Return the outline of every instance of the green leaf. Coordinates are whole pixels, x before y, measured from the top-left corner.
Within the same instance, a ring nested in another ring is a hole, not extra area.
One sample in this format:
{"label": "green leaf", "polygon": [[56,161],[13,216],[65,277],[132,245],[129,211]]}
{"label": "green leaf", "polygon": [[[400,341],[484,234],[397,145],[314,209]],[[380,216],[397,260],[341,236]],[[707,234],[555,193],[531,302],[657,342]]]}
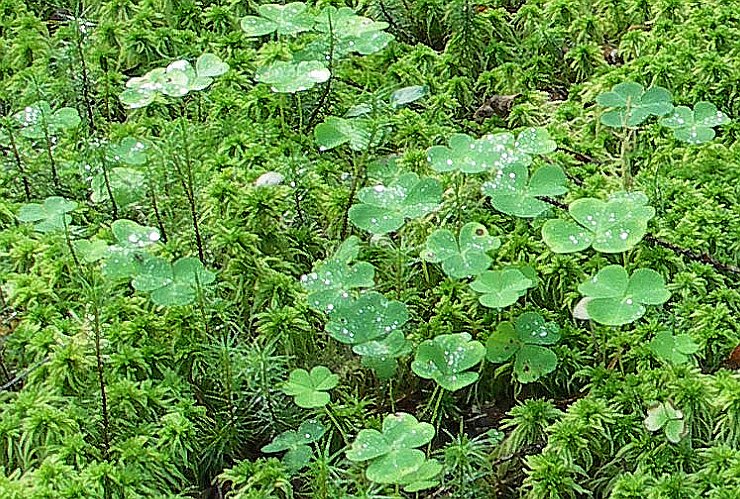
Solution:
{"label": "green leaf", "polygon": [[428,92],[427,86],[417,85],[412,86],[404,87],[396,90],[391,94],[390,103],[392,107],[397,108],[416,101],[424,97]]}
{"label": "green leaf", "polygon": [[422,342],[417,349],[416,355],[411,367],[413,372],[424,379],[432,379],[445,389],[451,391],[455,391],[475,382],[478,378],[478,373],[467,371],[482,361],[485,354],[485,347],[479,342],[471,340],[471,336],[466,333],[440,335],[430,340]]}
{"label": "green leaf", "polygon": [[325,434],[325,428],[320,422],[313,420],[309,420],[302,423],[297,430],[289,430],[276,436],[271,443],[261,448],[262,452],[271,453],[287,451],[283,458],[283,463],[290,469],[297,472],[309,463],[313,453],[309,444],[316,442]]}
{"label": "green leaf", "polygon": [[41,100],[29,106],[14,115],[14,119],[21,125],[20,133],[25,137],[33,139],[46,139],[47,134],[53,136],[62,131],[76,127],[81,123],[81,119],[76,109],[68,107],[62,107],[55,111],[52,110],[48,102]]}
{"label": "green leaf", "polygon": [[256,8],[261,17],[253,16],[247,16],[241,19],[241,27],[247,36],[254,37],[261,36],[276,32],[280,35],[294,35],[311,29],[314,23],[314,17],[306,12],[306,7],[305,3],[299,2],[294,2],[283,5],[275,4],[260,5]]}
{"label": "green leaf", "polygon": [[334,38],[333,45],[335,57],[342,57],[350,53],[355,52],[364,55],[368,55],[380,51],[393,39],[393,35],[383,31],[388,28],[388,24],[384,22],[377,22],[365,17],[359,16],[351,9],[347,7],[336,8],[332,6],[326,6],[316,18],[315,29],[326,34],[332,34]]}
{"label": "green leaf", "polygon": [[527,128],[519,134],[515,143],[515,147],[519,152],[531,155],[544,155],[555,151],[558,148],[556,142],[551,139],[548,131],[543,128]]}
{"label": "green leaf", "polygon": [[460,230],[459,241],[448,229],[438,229],[427,238],[426,249],[421,256],[427,261],[433,263],[442,263],[442,268],[447,276],[457,279],[478,275],[489,268],[492,259],[486,253],[500,247],[500,240],[496,237],[490,236],[487,230],[482,224],[471,222],[464,225]]}
{"label": "green leaf", "polygon": [[684,364],[689,361],[689,356],[697,352],[699,347],[688,334],[673,335],[670,330],[663,330],[658,332],[650,343],[650,349],[660,359],[676,364]]}
{"label": "green leaf", "polygon": [[189,90],[194,91],[199,91],[205,89],[213,83],[213,78],[223,75],[229,70],[229,65],[221,60],[219,57],[211,53],[204,53],[197,59],[195,69],[195,75],[190,79]]}
{"label": "green leaf", "polygon": [[672,406],[670,402],[654,403],[649,408],[644,422],[648,431],[654,432],[663,429],[666,436],[671,443],[678,443],[684,435],[685,425],[683,418],[683,413]]}
{"label": "green leaf", "polygon": [[559,341],[560,337],[559,327],[554,323],[545,321],[541,315],[535,312],[526,312],[518,317],[514,324],[507,322],[500,323],[493,335],[489,337],[486,343],[486,356],[490,362],[503,363],[515,355],[514,373],[520,383],[530,383],[553,371],[557,365],[557,356],[553,351],[542,345],[550,345]]}
{"label": "green leaf", "polygon": [[308,293],[307,299],[310,307],[316,310],[329,314],[352,301],[351,291],[355,289],[372,287],[374,283],[374,267],[366,262],[359,262],[353,265],[349,264],[357,254],[356,239],[347,246],[343,244],[335,257],[319,263],[314,266],[313,272],[301,277],[301,283]]}
{"label": "green leaf", "polygon": [[389,301],[382,294],[375,292],[362,293],[356,300],[345,303],[330,316],[330,320],[326,325],[326,330],[335,340],[352,345],[361,345],[374,340],[379,340],[384,338],[394,331],[398,330],[408,321],[409,317],[406,306],[398,301]]}
{"label": "green leaf", "polygon": [[527,289],[536,284],[519,269],[509,268],[508,269],[493,271],[486,271],[479,275],[470,285],[471,289],[482,294],[479,298],[480,303],[486,307],[497,308],[503,308],[513,304],[522,296],[525,294]]}
{"label": "green leaf", "polygon": [[664,116],[673,110],[670,93],[664,88],[657,86],[652,87],[645,91],[643,86],[634,82],[625,82],[614,86],[611,91],[599,95],[596,100],[598,104],[612,109],[602,114],[601,121],[604,125],[616,128],[627,127],[631,128],[638,126],[651,116]]}
{"label": "green leaf", "polygon": [[641,193],[626,197],[623,193],[616,193],[606,202],[593,198],[580,198],[569,205],[569,212],[577,223],[559,219],[549,220],[543,225],[542,232],[543,239],[554,253],[569,253],[583,250],[591,246],[597,251],[605,253],[617,253],[629,250],[641,241],[647,231],[647,224],[655,215],[655,209],[646,205],[647,198]]}
{"label": "green leaf", "polygon": [[313,408],[322,407],[330,402],[330,395],[325,392],[335,387],[338,382],[338,376],[334,374],[327,368],[323,366],[317,366],[311,369],[310,373],[303,369],[296,369],[291,372],[288,381],[283,387],[283,392],[288,395],[294,397],[294,401],[299,407],[306,408]]}
{"label": "green leaf", "polygon": [[126,84],[126,90],[118,97],[126,107],[133,109],[145,107],[154,102],[159,94],[172,97],[183,97],[189,92],[191,82],[196,76],[195,71],[190,63],[184,60],[179,60],[172,63],[165,68],[155,68],[141,77],[132,77]]}
{"label": "green leaf", "polygon": [[406,219],[411,219],[423,217],[438,208],[442,195],[442,187],[436,179],[430,178],[420,178],[414,173],[406,173],[387,186],[382,184],[364,188],[360,190],[357,197],[360,203],[352,206],[349,211],[349,218],[355,226],[375,234],[385,234],[400,229]]}
{"label": "green leaf", "polygon": [[715,105],[709,102],[702,101],[695,104],[693,112],[690,108],[683,106],[678,106],[673,110],[673,114],[660,120],[660,124],[666,127],[673,129],[673,134],[678,140],[692,144],[698,144],[710,141],[715,137],[714,127],[729,123],[730,119],[722,112],[718,110]]}
{"label": "green leaf", "polygon": [[441,472],[443,468],[442,464],[434,459],[428,459],[419,468],[412,472],[405,475],[400,479],[399,483],[404,485],[403,490],[406,492],[412,493],[431,488],[436,486],[440,482],[436,478]]}
{"label": "green leaf", "polygon": [[528,166],[518,163],[506,167],[496,173],[494,180],[484,183],[482,187],[482,192],[491,198],[491,203],[496,210],[511,215],[526,218],[531,218],[539,216],[549,208],[549,204],[537,198],[545,196],[549,197],[564,194],[568,191],[566,186],[567,178],[560,167],[552,165],[541,167],[528,179],[529,175]]}
{"label": "green leaf", "polygon": [[111,225],[111,229],[118,245],[125,248],[139,249],[155,243],[159,241],[160,237],[159,231],[153,227],[143,226],[133,221],[126,219],[121,219],[114,221]]}
{"label": "green leaf", "polygon": [[118,142],[109,145],[106,151],[106,157],[107,161],[121,163],[131,166],[138,166],[146,164],[147,158],[146,152],[147,147],[145,144],[133,137],[125,137]]}
{"label": "green leaf", "polygon": [[670,296],[663,279],[657,272],[649,269],[638,269],[629,277],[623,266],[611,265],[600,270],[595,276],[581,284],[578,289],[588,300],[585,304],[585,312],[589,318],[601,324],[616,326],[633,322],[643,316],[646,311],[645,305],[659,305],[667,301]]}
{"label": "green leaf", "polygon": [[364,151],[371,145],[372,135],[372,125],[368,119],[362,118],[347,119],[334,116],[328,116],[324,121],[316,126],[314,130],[314,136],[320,151],[326,151],[347,143],[349,144],[351,149],[357,151]]}
{"label": "green leaf", "polygon": [[[116,203],[119,207],[127,207],[141,200],[145,195],[145,189],[146,177],[140,172],[130,168],[121,167],[119,168],[112,168],[108,173],[109,183],[111,192]],[[106,186],[104,173],[101,173],[93,177],[91,185],[92,190],[91,199],[94,203],[108,202],[109,198],[108,187]]]}
{"label": "green leaf", "polygon": [[79,259],[86,263],[94,263],[103,259],[108,255],[108,245],[105,241],[98,239],[91,239],[89,240],[83,239],[81,240],[77,240],[73,242],[74,249]]}
{"label": "green leaf", "polygon": [[131,284],[137,291],[150,292],[150,298],[155,304],[165,306],[180,306],[189,304],[193,302],[198,288],[211,283],[215,280],[215,275],[204,268],[202,264],[197,258],[185,257],[172,264],[160,257],[149,257],[139,266]]}
{"label": "green leaf", "polygon": [[331,73],[321,61],[306,61],[296,62],[276,61],[265,67],[259,68],[255,76],[256,80],[265,84],[269,84],[273,92],[284,93],[294,93],[311,89],[318,83],[322,83],[330,79]]}
{"label": "green leaf", "polygon": [[18,218],[21,222],[34,222],[34,229],[39,232],[45,233],[64,230],[66,224],[67,228],[72,221],[72,217],[67,214],[77,209],[77,203],[58,196],[52,196],[45,199],[43,204],[35,203],[28,203],[23,205],[19,211]]}

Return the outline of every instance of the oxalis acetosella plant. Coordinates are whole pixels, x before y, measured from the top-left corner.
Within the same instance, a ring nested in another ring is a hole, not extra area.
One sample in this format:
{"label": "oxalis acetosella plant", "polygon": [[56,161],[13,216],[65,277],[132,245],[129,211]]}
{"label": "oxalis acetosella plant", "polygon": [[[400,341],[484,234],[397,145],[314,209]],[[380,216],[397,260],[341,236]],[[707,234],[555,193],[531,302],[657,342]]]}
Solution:
{"label": "oxalis acetosella plant", "polygon": [[[181,98],[192,92],[205,90],[213,83],[215,78],[224,74],[230,69],[228,65],[213,53],[205,53],[196,60],[195,67],[187,60],[179,60],[172,63],[165,68],[157,68],[140,77],[131,78],[126,84],[127,89],[120,95],[121,102],[130,109],[144,108],[156,102],[166,102],[166,97]],[[187,120],[182,115],[179,123],[182,154],[172,155],[172,163],[187,199],[199,260],[205,264],[205,249],[200,229],[199,214],[197,201],[195,161],[189,143]],[[156,198],[152,197],[153,207],[160,226],[162,225],[156,205]]]}

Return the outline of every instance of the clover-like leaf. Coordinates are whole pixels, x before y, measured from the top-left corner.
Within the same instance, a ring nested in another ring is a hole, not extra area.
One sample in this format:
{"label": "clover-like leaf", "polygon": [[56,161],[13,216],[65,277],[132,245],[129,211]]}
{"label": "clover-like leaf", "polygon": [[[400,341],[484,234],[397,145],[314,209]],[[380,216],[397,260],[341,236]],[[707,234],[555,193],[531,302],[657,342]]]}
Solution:
{"label": "clover-like leaf", "polygon": [[145,248],[159,241],[160,237],[159,231],[153,227],[142,226],[132,220],[120,219],[112,222],[111,227],[116,243],[108,248],[108,253],[102,268],[103,274],[110,279],[120,279],[134,277],[140,270],[141,264],[150,257],[144,252]]}
{"label": "clover-like leaf", "polygon": [[650,269],[638,269],[630,277],[623,267],[616,265],[611,265],[602,269],[594,276],[581,284],[578,288],[586,301],[584,308],[588,318],[605,325],[616,326],[630,323],[642,317],[646,311],[645,305],[659,305],[664,303],[670,298],[670,294],[661,275]]}
{"label": "clover-like leaf", "polygon": [[18,214],[18,219],[22,222],[33,222],[35,231],[44,233],[64,230],[72,222],[72,217],[68,214],[77,208],[77,203],[58,196],[52,196],[45,199],[43,204],[35,203],[28,203],[23,205]]}
{"label": "clover-like leaf", "polygon": [[657,86],[644,90],[643,86],[634,82],[626,82],[615,85],[611,91],[603,93],[597,97],[597,103],[602,106],[612,108],[601,115],[601,121],[604,125],[615,128],[629,127],[629,128],[638,126],[651,116],[665,116],[673,110],[670,93],[664,88]]}
{"label": "clover-like leaf", "polygon": [[[346,454],[347,459],[356,462],[371,461],[366,471],[367,478],[373,482],[385,484],[405,484],[404,478],[421,469],[426,461],[424,453],[417,448],[429,443],[435,435],[434,427],[430,423],[420,422],[412,415],[405,413],[388,414],[384,419],[381,432],[373,429],[364,429],[360,431]],[[427,470],[423,475],[429,475]]]}
{"label": "clover-like leaf", "polygon": [[294,397],[294,401],[299,407],[306,408],[313,408],[322,407],[330,402],[330,395],[326,392],[336,386],[338,382],[338,376],[334,374],[327,368],[323,366],[316,366],[309,372],[303,369],[296,369],[291,372],[288,380],[285,384],[282,389],[285,394]]}
{"label": "clover-like leaf", "polygon": [[137,202],[143,198],[145,194],[144,188],[146,180],[144,174],[136,170],[129,168],[122,167],[118,168],[112,168],[108,173],[108,185],[106,185],[105,175],[101,172],[93,177],[91,185],[92,192],[91,199],[94,203],[101,203],[109,200],[109,187],[115,201],[118,206],[125,207]]}
{"label": "clover-like leaf", "polygon": [[318,83],[322,83],[330,79],[331,73],[321,61],[303,61],[297,62],[289,61],[275,61],[269,65],[259,68],[255,76],[256,80],[265,84],[269,84],[273,92],[282,93],[294,93],[311,89]]}
{"label": "clover-like leaf", "polygon": [[131,166],[138,166],[146,164],[147,158],[146,152],[147,147],[145,144],[133,137],[125,137],[118,142],[108,145],[106,152],[106,160],[110,162],[122,163]]}
{"label": "clover-like leaf", "polygon": [[642,192],[626,193],[618,192],[605,202],[594,198],[582,198],[570,203],[569,212],[577,223],[558,219],[549,220],[543,225],[542,235],[545,242],[553,252],[560,253],[576,252],[591,247],[597,251],[605,253],[617,253],[627,251],[639,243],[647,231],[647,223],[655,216],[655,209],[647,205],[647,198]]}
{"label": "clover-like leaf", "polygon": [[692,144],[698,144],[710,141],[715,137],[715,132],[714,127],[722,125],[730,122],[729,118],[713,104],[709,102],[702,101],[695,104],[693,111],[689,108],[685,106],[677,106],[671,115],[660,120],[660,125],[673,129],[673,134],[678,140]]}
{"label": "clover-like leaf", "polygon": [[47,101],[41,100],[29,106],[14,115],[15,120],[21,125],[20,133],[25,137],[33,139],[44,139],[49,135],[56,135],[62,131],[73,128],[79,125],[81,121],[79,114],[76,109],[68,107],[63,107],[53,111]]}
{"label": "clover-like leaf", "polygon": [[528,166],[520,163],[516,163],[497,171],[493,180],[483,184],[482,192],[490,197],[493,207],[506,214],[527,218],[531,218],[539,216],[549,208],[549,204],[537,198],[561,195],[567,192],[567,178],[560,167],[553,165],[544,166],[536,170],[530,179]]}
{"label": "clover-like leaf", "polygon": [[173,264],[160,257],[149,257],[140,264],[138,271],[131,283],[136,290],[150,293],[150,299],[156,304],[166,306],[175,306],[186,305],[192,302],[196,297],[197,290],[201,287],[212,283],[215,279],[215,274],[205,269],[202,264],[197,258],[189,257],[181,258]]}
{"label": "clover-like leaf", "polygon": [[415,85],[411,86],[405,87],[396,90],[391,94],[390,103],[393,108],[397,108],[414,102],[424,97],[428,92],[428,87],[421,85]]}
{"label": "clover-like leaf", "polygon": [[674,443],[678,443],[685,434],[685,424],[682,411],[675,409],[670,402],[653,403],[649,408],[644,422],[647,429],[652,432],[659,431],[661,428],[670,442]]}
{"label": "clover-like leaf", "polygon": [[553,371],[557,365],[557,357],[555,353],[543,345],[550,345],[556,343],[560,338],[559,326],[552,322],[546,322],[542,316],[535,312],[526,312],[518,317],[514,324],[507,322],[500,323],[493,335],[489,337],[486,343],[486,356],[489,361],[497,363],[506,362],[515,355],[514,372],[519,382],[524,383],[532,382]]}
{"label": "clover-like leaf", "polygon": [[526,295],[526,290],[536,285],[536,282],[519,269],[515,268],[509,268],[502,270],[490,271],[486,271],[480,274],[470,285],[471,289],[482,294],[479,298],[480,303],[486,307],[497,308],[503,308],[513,304],[522,296]]}
{"label": "clover-like leaf", "polygon": [[487,230],[482,224],[471,222],[464,225],[460,230],[459,239],[456,239],[453,233],[446,229],[438,229],[427,238],[425,251],[421,254],[425,260],[432,263],[442,263],[443,270],[448,276],[457,279],[478,275],[489,268],[491,259],[486,252],[497,249],[500,245],[500,240],[496,237],[490,236]]}
{"label": "clover-like leaf", "polygon": [[316,126],[314,130],[314,136],[320,151],[326,151],[347,143],[352,150],[359,151],[365,150],[370,146],[373,139],[372,125],[368,118],[342,118],[334,116],[327,116],[324,121]]}
{"label": "clover-like leaf", "polygon": [[155,68],[141,77],[133,77],[126,82],[126,90],[120,94],[119,98],[126,107],[133,109],[145,107],[154,102],[159,94],[174,97],[183,97],[190,91],[190,81],[194,78],[195,72],[190,63],[184,60],[179,60],[172,63],[165,68]]}
{"label": "clover-like leaf", "polygon": [[522,131],[517,138],[513,134],[506,132],[486,135],[477,140],[465,134],[453,134],[448,141],[449,147],[443,146],[433,146],[427,150],[427,159],[434,170],[439,172],[458,171],[465,173],[478,173],[486,171],[493,171],[500,176],[502,171],[512,165],[519,164],[527,166],[532,162],[532,156],[552,152],[557,146],[550,138],[546,129],[531,128]]}
{"label": "clover-like leaf", "polygon": [[432,379],[443,388],[450,391],[456,391],[477,381],[479,374],[468,370],[479,363],[485,355],[485,348],[480,342],[472,340],[468,333],[438,335],[433,339],[422,342],[417,349],[416,355],[411,367],[413,372],[424,379]]}
{"label": "clover-like leaf", "polygon": [[189,90],[194,91],[199,91],[205,89],[213,83],[213,79],[226,73],[229,69],[229,65],[221,60],[219,57],[211,53],[204,53],[197,59],[195,69],[195,74],[189,83]]}
{"label": "clover-like leaf", "polygon": [[404,224],[405,220],[423,217],[438,208],[442,195],[442,187],[437,179],[429,178],[420,178],[414,173],[405,173],[396,180],[388,185],[379,184],[361,189],[357,197],[360,203],[352,206],[349,211],[349,218],[355,226],[375,234],[384,234],[398,230]]}
{"label": "clover-like leaf", "polygon": [[102,240],[93,238],[89,240],[83,239],[74,241],[73,244],[75,252],[80,260],[86,263],[94,263],[103,259],[108,255],[108,244]]}
{"label": "clover-like leaf", "polygon": [[673,335],[670,330],[662,330],[656,334],[649,344],[652,352],[661,359],[676,364],[685,364],[689,359],[689,357],[698,351],[699,347],[688,334]]}
{"label": "clover-like leaf", "polygon": [[389,25],[385,22],[379,22],[357,15],[350,7],[342,7],[338,9],[332,6],[327,6],[319,14],[316,19],[315,29],[321,32],[332,35],[334,39],[332,44],[335,57],[339,57],[354,52],[364,55],[368,55],[380,51],[394,38],[391,34],[384,31]]}
{"label": "clover-like leaf", "polygon": [[310,30],[313,26],[315,17],[306,11],[306,5],[302,2],[292,2],[284,5],[272,4],[258,5],[257,10],[260,16],[246,16],[241,19],[241,28],[248,36],[253,37],[263,36],[275,32],[279,35],[295,35],[302,32]]}
{"label": "clover-like leaf", "polygon": [[405,492],[412,493],[431,488],[436,486],[440,482],[437,478],[443,468],[442,464],[435,459],[428,459],[416,470],[403,476],[398,483],[402,485]]}
{"label": "clover-like leaf", "polygon": [[313,453],[309,444],[316,442],[325,434],[325,428],[319,421],[313,420],[307,420],[302,423],[297,430],[288,430],[276,436],[271,443],[261,448],[262,452],[269,453],[288,451],[283,457],[283,461],[290,470],[297,471],[301,469],[308,464]]}
{"label": "clover-like leaf", "polygon": [[[402,302],[387,300],[382,294],[375,292],[362,293],[356,300],[344,303],[331,315],[331,319],[326,325],[326,331],[336,340],[346,344],[355,345],[362,345],[375,340],[381,340],[393,332],[400,329],[409,319],[407,308]],[[386,355],[380,351],[372,352],[354,347],[355,352],[362,355],[363,350],[367,355],[380,356]],[[378,344],[377,348],[382,348]]]}
{"label": "clover-like leaf", "polygon": [[358,243],[359,239],[355,236],[351,236],[342,244],[333,257],[315,265],[311,273],[301,276],[301,283],[308,293],[307,299],[310,307],[316,310],[326,313],[331,313],[352,301],[351,291],[355,289],[372,287],[374,283],[374,268],[370,263],[360,262],[349,265],[356,258],[359,251]]}

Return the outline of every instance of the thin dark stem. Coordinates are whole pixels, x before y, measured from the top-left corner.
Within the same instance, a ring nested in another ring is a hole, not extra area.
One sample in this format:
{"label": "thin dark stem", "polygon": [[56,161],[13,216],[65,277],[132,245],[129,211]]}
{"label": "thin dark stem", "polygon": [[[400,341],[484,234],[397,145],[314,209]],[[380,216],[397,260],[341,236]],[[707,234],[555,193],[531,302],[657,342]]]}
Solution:
{"label": "thin dark stem", "polygon": [[167,242],[167,234],[165,230],[164,224],[158,208],[155,191],[153,186],[150,182],[149,189],[150,199],[160,233],[163,244]]}
{"label": "thin dark stem", "polygon": [[331,87],[333,78],[334,41],[333,27],[331,15],[327,14],[329,29],[329,43],[328,66],[330,76],[324,87],[323,91],[316,106],[312,112],[307,122],[307,128],[312,128],[331,91]]}
{"label": "thin dark stem", "polygon": [[56,164],[53,155],[51,145],[51,139],[48,132],[48,127],[44,119],[43,127],[46,150],[49,161],[52,174],[53,182],[55,188],[59,189],[59,179],[56,167]]}
{"label": "thin dark stem", "polygon": [[78,270],[82,268],[73,246],[67,221],[66,219],[67,215],[63,213],[62,218],[64,231],[65,241],[70,252],[75,265]]}
{"label": "thin dark stem", "polygon": [[49,358],[45,358],[41,360],[30,366],[23,371],[12,379],[0,386],[0,392],[8,390],[16,384],[20,382],[30,375],[34,371],[49,361]]}
{"label": "thin dark stem", "polygon": [[82,44],[82,34],[80,28],[79,17],[76,21],[77,34],[76,39],[76,46],[82,74],[82,93],[87,115],[89,131],[92,136],[96,131],[92,102],[90,96],[90,83],[88,70],[84,56]]}
{"label": "thin dark stem", "polygon": [[107,163],[104,152],[101,152],[100,157],[101,161],[101,165],[103,173],[106,190],[111,203],[112,215],[114,220],[118,218],[118,207],[113,194]]}
{"label": "thin dark stem", "polygon": [[184,179],[181,171],[178,172],[182,184],[188,200],[193,227],[195,235],[199,259],[205,265],[204,247],[198,221],[198,215],[195,195],[194,176],[192,160],[188,143],[187,132],[185,125],[185,121],[181,119],[180,123],[181,127],[183,143],[183,147],[185,158],[186,175]]}
{"label": "thin dark stem", "polygon": [[31,198],[30,183],[27,175],[23,166],[21,157],[17,147],[17,145],[13,131],[10,126],[5,126],[6,130],[8,130],[8,135],[10,144],[10,148],[16,164],[16,167],[20,173],[26,199],[26,202],[30,202]]}

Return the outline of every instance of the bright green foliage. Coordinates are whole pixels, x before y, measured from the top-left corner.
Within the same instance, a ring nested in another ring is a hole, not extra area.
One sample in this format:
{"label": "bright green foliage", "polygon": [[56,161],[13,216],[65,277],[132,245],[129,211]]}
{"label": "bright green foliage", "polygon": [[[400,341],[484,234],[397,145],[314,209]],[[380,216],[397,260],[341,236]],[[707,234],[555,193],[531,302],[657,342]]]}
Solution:
{"label": "bright green foliage", "polygon": [[465,134],[453,134],[449,140],[449,147],[443,146],[433,146],[427,150],[427,159],[434,170],[438,172],[459,171],[463,173],[478,173],[488,171],[492,171],[498,174],[507,167],[516,164],[529,165],[532,161],[532,156],[546,154],[555,150],[556,146],[545,129],[531,128],[523,131],[516,137],[512,134],[507,132],[486,135],[477,140]]}
{"label": "bright green foliage", "polygon": [[673,110],[670,92],[663,87],[655,86],[645,90],[643,86],[634,82],[624,82],[614,86],[611,91],[603,93],[597,97],[597,104],[613,109],[601,114],[601,122],[608,127],[619,128],[632,128],[640,125],[651,116],[665,116]]}
{"label": "bright green foliage", "polygon": [[150,298],[155,304],[165,306],[180,306],[192,303],[195,299],[201,287],[212,283],[215,279],[215,274],[205,269],[200,261],[193,257],[185,257],[178,260],[173,264],[161,257],[148,257],[139,267],[131,283],[135,290],[150,293]]}
{"label": "bright green foliage", "polygon": [[598,323],[613,326],[617,326],[630,323],[642,317],[646,311],[645,305],[659,305],[664,303],[670,298],[670,294],[661,275],[651,269],[638,269],[630,276],[624,268],[618,265],[610,265],[600,270],[596,275],[579,285],[578,290],[585,297],[582,301],[588,317]]}
{"label": "bright green foliage", "polygon": [[422,451],[417,448],[427,444],[433,439],[435,432],[431,424],[417,421],[414,416],[402,412],[385,416],[382,427],[382,432],[374,429],[364,429],[359,432],[350,449],[345,452],[348,460],[358,462],[371,462],[366,471],[367,479],[376,483],[404,485],[404,489],[408,491],[421,490],[435,485],[434,477],[441,471],[441,467],[433,460],[428,461]]}
{"label": "bright green foliage", "polygon": [[673,134],[678,140],[692,144],[698,144],[710,141],[715,137],[715,131],[713,127],[719,126],[730,122],[730,119],[713,104],[709,102],[702,101],[695,104],[693,111],[689,108],[685,106],[678,106],[673,110],[673,114],[660,120],[660,125],[673,129]]}
{"label": "bright green foliage", "polygon": [[[120,167],[111,169],[108,175],[108,179],[112,195],[117,205],[123,207],[127,207],[141,200],[145,195],[145,185],[146,179],[143,173],[131,168]],[[92,191],[90,199],[95,203],[102,203],[109,199],[108,187],[106,186],[104,174],[101,173],[92,178],[91,187]]]}
{"label": "bright green foliage", "polygon": [[536,282],[519,269],[513,268],[509,268],[502,270],[490,271],[486,271],[479,275],[470,285],[471,289],[482,294],[479,298],[480,303],[486,307],[497,308],[503,308],[513,304],[521,297],[526,294],[527,289],[535,286]]}
{"label": "bright green foliage", "polygon": [[350,265],[356,258],[359,253],[359,240],[356,236],[352,236],[344,241],[333,257],[315,265],[312,272],[301,277],[301,283],[308,293],[307,299],[310,307],[321,312],[330,313],[352,300],[350,292],[354,289],[372,287],[374,283],[374,267],[366,262],[360,262]]}
{"label": "bright green foliage", "polygon": [[306,408],[313,408],[322,407],[330,402],[330,395],[326,392],[337,386],[339,377],[324,366],[314,366],[310,372],[303,369],[296,369],[291,372],[288,380],[285,384],[282,389],[285,394],[294,397],[294,401],[299,407]]}
{"label": "bright green foliage", "polygon": [[542,316],[535,312],[526,312],[518,317],[514,324],[508,321],[500,323],[495,331],[488,339],[486,343],[486,358],[493,363],[503,363],[515,356],[513,372],[520,383],[530,383],[553,371],[557,365],[557,355],[544,345],[551,345],[557,343],[560,338],[560,328],[555,322],[546,322]]}
{"label": "bright green foliage", "polygon": [[675,409],[670,402],[664,402],[651,405],[647,412],[647,416],[644,422],[647,429],[652,432],[663,430],[668,440],[673,443],[679,443],[684,434],[685,430],[685,423],[682,411]]}
{"label": "bright green foliage", "polygon": [[374,21],[365,17],[359,16],[349,7],[341,7],[337,9],[332,6],[326,6],[317,17],[315,29],[327,35],[331,34],[334,38],[333,45],[334,57],[341,57],[354,52],[364,55],[372,54],[381,50],[393,39],[393,35],[384,31],[389,25],[385,22]]}
{"label": "bright green foliage", "polygon": [[116,242],[108,248],[108,253],[103,264],[103,274],[110,279],[127,279],[132,277],[138,272],[141,262],[148,257],[144,249],[160,240],[159,231],[152,227],[142,226],[133,221],[125,219],[118,219],[111,224],[111,229]]}
{"label": "bright green foliage", "polygon": [[53,111],[47,101],[41,100],[27,107],[13,116],[21,126],[20,133],[24,136],[31,139],[44,139],[69,129],[74,128],[80,124],[81,119],[76,109],[68,107],[63,107]]}
{"label": "bright green foliage", "polygon": [[315,20],[313,16],[306,12],[306,7],[305,3],[299,2],[293,2],[284,5],[274,4],[259,5],[256,10],[261,16],[247,16],[241,19],[241,27],[247,36],[254,37],[262,36],[275,32],[279,35],[295,35],[302,32],[310,30],[313,26]]}
{"label": "bright green foliage", "polygon": [[397,108],[415,102],[428,94],[428,87],[421,85],[412,85],[395,90],[391,95],[390,100],[390,104],[392,108]]}
{"label": "bright green foliage", "polygon": [[44,233],[58,231],[62,231],[70,225],[72,218],[68,213],[74,211],[77,207],[77,203],[58,196],[52,196],[45,199],[43,204],[35,203],[28,203],[22,206],[18,214],[18,219],[22,222],[33,222],[35,231]]}
{"label": "bright green foliage", "polygon": [[81,239],[73,242],[74,249],[79,259],[85,263],[95,263],[105,258],[109,255],[109,246],[105,241],[98,239]]}
{"label": "bright green foliage", "polygon": [[203,90],[212,84],[214,77],[222,75],[229,69],[228,65],[220,60],[215,54],[205,53],[198,58],[195,69],[187,60],[178,60],[170,64],[165,68],[155,68],[141,77],[135,77],[128,80],[125,91],[121,93],[120,100],[126,107],[133,109],[145,107],[155,102],[158,96],[182,97],[193,91]]}
{"label": "bright green foliage", "polygon": [[308,464],[312,456],[313,452],[309,444],[319,441],[326,431],[325,427],[318,421],[314,420],[307,420],[302,423],[297,430],[288,430],[276,436],[271,443],[262,447],[262,452],[273,453],[287,451],[284,455],[282,461],[289,468],[294,471],[298,471]]}
{"label": "bright green foliage", "polygon": [[658,332],[650,343],[650,349],[658,358],[674,364],[684,364],[688,361],[690,356],[694,354],[699,350],[699,346],[692,339],[690,335],[686,334],[673,335],[671,331],[667,330],[663,330]]}
{"label": "bright green foliage", "polygon": [[413,372],[424,379],[432,379],[444,389],[450,391],[456,391],[477,381],[479,373],[468,371],[480,362],[485,355],[485,349],[480,342],[472,340],[468,333],[460,333],[456,334],[444,334],[423,342],[418,346],[415,359],[411,366]]}
{"label": "bright green foliage", "polygon": [[648,199],[642,192],[619,192],[614,194],[606,201],[593,198],[583,198],[573,201],[569,207],[569,213],[577,223],[559,219],[547,220],[542,229],[542,235],[546,244],[556,253],[568,253],[580,251],[592,246],[596,251],[607,253],[617,253],[629,250],[641,241],[647,231],[647,224],[655,216],[655,209],[647,205]]}
{"label": "bright green foliage", "polygon": [[442,267],[445,273],[450,277],[457,279],[478,275],[487,270],[491,262],[488,252],[499,248],[500,244],[499,238],[490,236],[487,229],[481,224],[474,222],[470,222],[461,227],[458,240],[448,229],[439,229],[428,236],[426,243],[426,248],[422,255],[425,260],[432,263],[442,263]]}
{"label": "bright green foliage", "polygon": [[355,118],[351,119],[332,116],[328,116],[324,121],[316,126],[314,130],[314,136],[320,151],[326,151],[347,143],[352,150],[359,151],[366,150],[370,145],[373,139],[372,135],[371,123],[365,118]]}
{"label": "bright green foliage", "polygon": [[343,343],[354,345],[358,345],[383,338],[400,327],[407,322],[409,318],[406,307],[402,302],[388,300],[378,292],[367,292],[360,295],[357,299],[347,303],[343,303],[331,316],[331,321],[327,323],[326,329],[333,338]]}
{"label": "bright green foliage", "polygon": [[142,142],[133,137],[126,137],[117,142],[110,144],[106,149],[106,160],[110,162],[121,163],[131,166],[138,166],[146,164],[147,160],[147,146]]}
{"label": "bright green foliage", "polygon": [[355,226],[375,234],[384,234],[398,230],[402,227],[406,219],[420,218],[434,211],[440,203],[442,194],[442,187],[438,180],[431,178],[420,178],[414,173],[405,173],[388,185],[379,184],[361,189],[356,198],[361,202],[352,206],[349,211],[349,218]]}
{"label": "bright green foliage", "polygon": [[276,61],[269,65],[258,69],[255,78],[258,81],[269,85],[273,92],[286,93],[294,93],[311,89],[318,83],[322,83],[330,79],[331,73],[321,61],[304,61],[296,62]]}
{"label": "bright green foliage", "polygon": [[519,163],[508,166],[497,172],[493,180],[483,184],[482,189],[483,193],[491,198],[491,204],[498,210],[504,213],[524,218],[531,218],[539,216],[548,209],[549,205],[537,197],[548,197],[561,195],[567,192],[567,178],[560,167],[552,165],[539,167],[529,179],[529,170],[527,166]]}

